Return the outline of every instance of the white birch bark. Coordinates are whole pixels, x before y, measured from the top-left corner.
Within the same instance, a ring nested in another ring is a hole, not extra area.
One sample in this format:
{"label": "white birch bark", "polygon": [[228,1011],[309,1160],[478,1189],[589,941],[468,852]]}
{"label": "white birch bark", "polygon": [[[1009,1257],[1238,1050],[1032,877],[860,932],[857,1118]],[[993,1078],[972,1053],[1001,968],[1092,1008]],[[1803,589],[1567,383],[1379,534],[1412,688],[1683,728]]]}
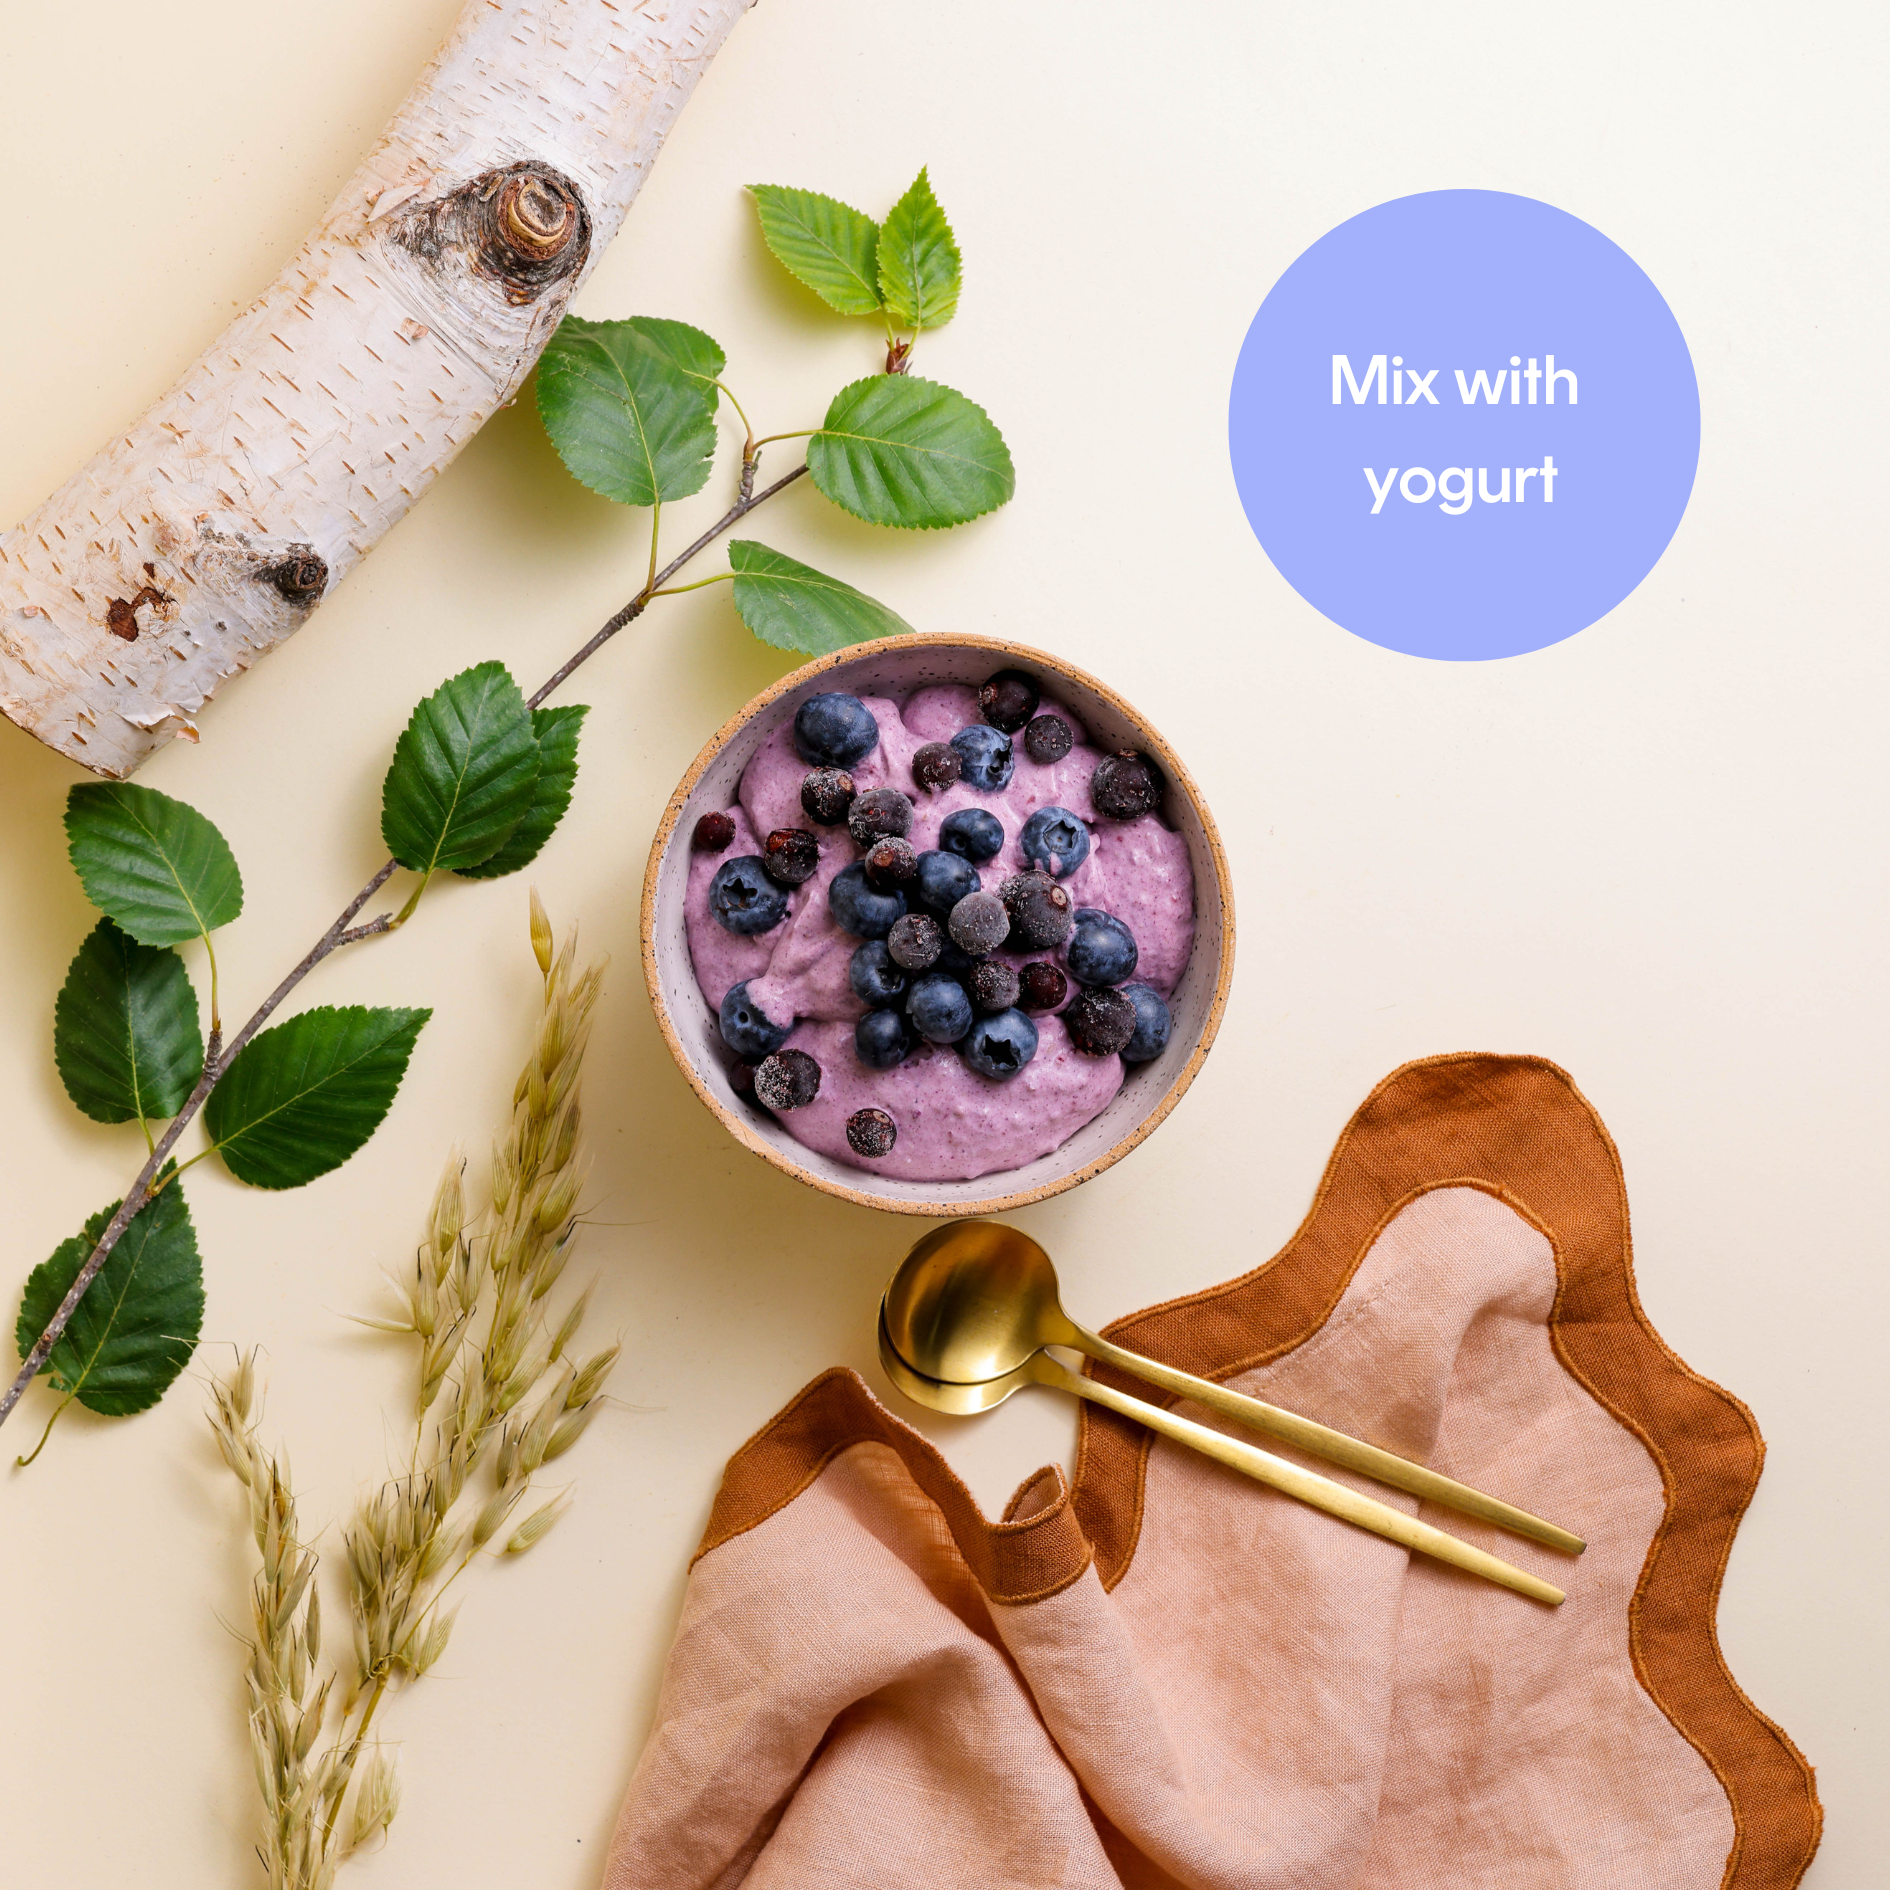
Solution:
{"label": "white birch bark", "polygon": [[282,275],[131,430],[116,439],[0,544],[0,711],[92,771],[122,779],[171,738],[197,739],[195,716],[221,683],[289,636],[523,380],[590,265],[615,233],[677,112],[748,0],[474,0],[381,141]]}

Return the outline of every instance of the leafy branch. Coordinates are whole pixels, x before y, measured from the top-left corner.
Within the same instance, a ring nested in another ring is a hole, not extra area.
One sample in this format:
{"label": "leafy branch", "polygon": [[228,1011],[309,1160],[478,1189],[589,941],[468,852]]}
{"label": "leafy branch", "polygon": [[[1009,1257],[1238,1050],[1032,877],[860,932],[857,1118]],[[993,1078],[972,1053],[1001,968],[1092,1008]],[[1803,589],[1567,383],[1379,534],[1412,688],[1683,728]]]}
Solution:
{"label": "leafy branch", "polygon": [[[566,468],[591,490],[653,514],[647,570],[639,590],[528,697],[496,660],[464,670],[417,706],[396,745],[383,788],[381,830],[389,856],[235,1034],[223,1037],[214,934],[242,912],[243,878],[223,834],[200,812],[153,789],[93,783],[72,790],[66,819],[72,863],[101,918],[73,961],[55,1013],[55,1057],[69,1096],[94,1121],[140,1123],[148,1156],[124,1196],[57,1249],[29,1278],[16,1330],[23,1366],[0,1400],[1,1423],[42,1370],[67,1403],[118,1415],[154,1404],[186,1364],[202,1327],[202,1273],[179,1175],[213,1153],[238,1180],[271,1190],[303,1186],[351,1158],[385,1119],[429,1012],[422,1008],[320,1007],[272,1024],[274,1015],[329,956],[406,924],[438,874],[485,880],[521,871],[547,843],[573,797],[584,707],[546,705],[567,680],[744,518],[803,478],[841,509],[875,526],[934,530],[967,522],[1007,502],[1015,486],[1008,449],[986,413],[961,393],[909,373],[918,335],[952,318],[962,279],[957,245],[923,173],[881,224],[831,198],[764,185],[753,192],[765,241],[790,272],[840,313],[882,316],[889,342],[884,371],[841,388],[819,426],[759,437],[725,383],[725,351],[692,325],[650,317],[562,323],[537,368],[537,409]],[[730,540],[727,572],[735,612],[765,643],[814,655],[911,628],[898,614],[852,587],[753,540]],[[697,494],[710,478],[724,400],[743,429],[734,500],[717,519],[665,563],[657,555],[664,506]],[[195,994],[176,947],[201,940],[209,967],[209,1030],[201,1035]],[[807,439],[805,462],[760,487],[762,448],[790,437]],[[416,876],[398,909],[359,916],[401,870]],[[201,1119],[208,1145],[178,1164],[180,1138]]]}

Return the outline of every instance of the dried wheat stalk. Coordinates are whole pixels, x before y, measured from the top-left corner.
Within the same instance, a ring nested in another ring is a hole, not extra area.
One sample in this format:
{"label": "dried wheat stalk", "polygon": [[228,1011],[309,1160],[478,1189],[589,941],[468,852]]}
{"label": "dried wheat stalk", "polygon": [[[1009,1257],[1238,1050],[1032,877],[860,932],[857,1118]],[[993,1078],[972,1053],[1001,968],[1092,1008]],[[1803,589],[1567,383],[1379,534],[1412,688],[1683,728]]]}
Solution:
{"label": "dried wheat stalk", "polygon": [[212,1425],[222,1456],[247,1489],[258,1557],[246,1678],[249,1728],[265,1819],[258,1849],[272,1890],[326,1890],[340,1861],[390,1825],[399,1803],[394,1759],[369,1734],[390,1687],[423,1676],[443,1655],[456,1617],[443,1609],[445,1591],[482,1555],[521,1555],[542,1539],[569,1501],[561,1494],[524,1512],[538,1472],[572,1448],[593,1419],[619,1347],[576,1355],[589,1291],[553,1314],[552,1294],[571,1256],[583,1171],[578,1083],[602,967],[574,968],[574,935],[556,952],[542,905],[532,896],[532,941],[546,985],[533,1049],[515,1088],[511,1126],[494,1151],[487,1212],[468,1221],[461,1160],[448,1161],[398,1318],[362,1322],[411,1337],[415,1348],[415,1439],[403,1466],[362,1502],[344,1532],[352,1645],[346,1660],[323,1663],[317,1555],[300,1537],[288,1464],[257,1441],[253,1357],[214,1385]]}

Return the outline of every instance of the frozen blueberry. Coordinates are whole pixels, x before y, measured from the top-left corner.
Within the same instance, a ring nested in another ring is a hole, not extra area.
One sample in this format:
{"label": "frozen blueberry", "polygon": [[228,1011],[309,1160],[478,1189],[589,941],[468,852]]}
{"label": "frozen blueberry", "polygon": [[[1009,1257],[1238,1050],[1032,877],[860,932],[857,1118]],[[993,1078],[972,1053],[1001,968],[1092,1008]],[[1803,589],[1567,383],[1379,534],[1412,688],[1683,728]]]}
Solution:
{"label": "frozen blueberry", "polygon": [[1011,942],[1014,950],[1056,949],[1070,936],[1074,918],[1073,904],[1069,892],[1044,872],[1034,870],[1008,878],[998,889],[1012,920]]}
{"label": "frozen blueberry", "polygon": [[1074,746],[1074,731],[1065,719],[1052,713],[1035,716],[1024,732],[1024,746],[1030,759],[1040,765],[1050,765],[1066,756]]}
{"label": "frozen blueberry", "polygon": [[1057,878],[1074,871],[1088,858],[1091,847],[1090,831],[1085,822],[1069,809],[1047,804],[1035,810],[1025,822],[1019,837],[1019,846],[1026,860]]}
{"label": "frozen blueberry", "polygon": [[918,855],[917,903],[943,918],[948,915],[961,898],[980,889],[982,881],[975,869],[955,853],[929,849]]}
{"label": "frozen blueberry", "polygon": [[795,715],[793,735],[797,752],[811,766],[843,769],[864,758],[879,744],[879,723],[859,698],[845,693],[831,692],[815,695],[802,704]]}
{"label": "frozen blueberry", "polygon": [[948,815],[941,824],[939,839],[940,847],[975,863],[980,863],[995,857],[1005,844],[1005,830],[995,816],[981,808],[965,808]]}
{"label": "frozen blueberry", "polygon": [[1021,988],[1019,974],[1015,968],[1001,960],[989,959],[974,965],[966,982],[976,1010],[990,1014],[1008,1010],[1018,1003]]}
{"label": "frozen blueberry", "polygon": [[1153,811],[1159,806],[1162,795],[1162,779],[1154,764],[1145,756],[1131,750],[1102,758],[1093,771],[1090,783],[1091,800],[1099,811],[1112,819],[1129,820]]}
{"label": "frozen blueberry", "polygon": [[864,1108],[849,1116],[846,1123],[847,1140],[854,1153],[864,1158],[878,1158],[890,1153],[896,1143],[897,1129],[892,1117],[878,1108]]}
{"label": "frozen blueberry", "polygon": [[879,939],[869,939],[856,948],[849,961],[848,980],[853,994],[872,1009],[895,1003],[904,993],[908,982],[905,972],[892,957],[885,942]]}
{"label": "frozen blueberry", "polygon": [[906,1001],[906,1014],[920,1035],[934,1043],[955,1043],[971,1028],[973,1013],[970,999],[958,981],[933,971],[914,980]]}
{"label": "frozen blueberry", "polygon": [[863,848],[886,836],[902,837],[909,833],[913,816],[913,804],[907,796],[895,789],[882,787],[867,790],[857,796],[848,812],[847,824],[856,842]]}
{"label": "frozen blueberry", "polygon": [[813,875],[818,866],[818,843],[815,835],[805,829],[785,828],[772,831],[764,844],[764,868],[779,885],[791,887],[802,884]]}
{"label": "frozen blueberry", "polygon": [[964,784],[982,791],[998,792],[1008,785],[1014,772],[1012,744],[1008,736],[987,725],[973,724],[957,732],[949,743],[959,754]]}
{"label": "frozen blueberry", "polygon": [[819,825],[836,826],[845,822],[856,791],[852,777],[841,769],[817,768],[805,775],[800,791],[801,804],[806,814]]}
{"label": "frozen blueberry", "polygon": [[1039,1037],[1035,1024],[1020,1010],[1012,1008],[976,1021],[958,1046],[965,1063],[982,1076],[1004,1081],[1018,1074],[1037,1052]]}
{"label": "frozen blueberry", "polygon": [[1138,948],[1129,927],[1112,915],[1094,908],[1080,908],[1075,915],[1075,924],[1064,956],[1072,976],[1079,982],[1091,986],[1118,985],[1133,975],[1138,959]]}
{"label": "frozen blueberry", "polygon": [[1035,1011],[1052,1011],[1062,1004],[1068,990],[1068,981],[1061,969],[1048,961],[1039,960],[1023,965],[1020,974],[1020,1002],[1025,1009]]}
{"label": "frozen blueberry", "polygon": [[695,850],[714,853],[724,850],[734,839],[735,827],[732,818],[726,813],[717,811],[703,814],[696,824],[692,836],[692,845]]}
{"label": "frozen blueberry", "polygon": [[745,1100],[752,1101],[755,1070],[755,1064],[745,1060],[739,1060],[730,1066],[727,1075],[731,1089]]}
{"label": "frozen blueberry", "polygon": [[1002,945],[1010,930],[1010,917],[1003,901],[994,893],[979,890],[969,894],[954,905],[948,919],[948,930],[953,941],[969,954],[980,956],[996,950]]}
{"label": "frozen blueberry", "polygon": [[758,855],[746,855],[727,860],[717,869],[709,884],[708,901],[712,914],[730,933],[745,936],[763,933],[781,922],[788,912],[787,893],[770,880],[764,860]]}
{"label": "frozen blueberry", "polygon": [[986,723],[1009,735],[1023,728],[1036,712],[1040,699],[1040,689],[1034,678],[1022,670],[1008,667],[995,673],[979,688],[978,697],[980,712]]}
{"label": "frozen blueberry", "polygon": [[1136,1015],[1136,1028],[1133,1036],[1121,1052],[1124,1062],[1133,1064],[1151,1061],[1165,1049],[1171,1035],[1172,1023],[1169,1007],[1159,994],[1147,984],[1138,982],[1122,986],[1122,993],[1132,1001]]}
{"label": "frozen blueberry", "polygon": [[842,929],[862,938],[883,940],[893,924],[907,909],[906,895],[898,890],[877,892],[867,884],[863,864],[856,861],[840,871],[830,883],[828,895],[831,917]]}
{"label": "frozen blueberry", "polygon": [[1135,1033],[1137,1018],[1134,1004],[1122,991],[1113,988],[1098,987],[1082,990],[1062,1016],[1073,1046],[1082,1054],[1099,1057],[1117,1053],[1130,1043]]}
{"label": "frozen blueberry", "polygon": [[872,1010],[859,1020],[855,1032],[855,1051],[860,1061],[870,1068],[883,1071],[893,1068],[903,1061],[913,1047],[913,1035],[903,1014],[893,1009]]}
{"label": "frozen blueberry", "polygon": [[814,1100],[820,1090],[822,1073],[818,1063],[810,1054],[788,1047],[765,1058],[755,1071],[754,1090],[756,1099],[771,1111],[785,1111],[804,1106]]}
{"label": "frozen blueberry", "polygon": [[896,920],[887,937],[887,947],[895,964],[909,971],[924,971],[938,961],[945,942],[943,929],[935,918],[927,913],[909,913]]}
{"label": "frozen blueberry", "polygon": [[729,988],[719,1008],[719,1028],[724,1041],[737,1056],[750,1062],[757,1062],[780,1048],[789,1035],[792,1025],[776,1025],[749,996],[749,983],[745,980]]}
{"label": "frozen blueberry", "polygon": [[868,850],[862,863],[868,885],[881,892],[908,888],[917,878],[917,854],[906,839],[895,837],[886,837],[875,842]]}
{"label": "frozen blueberry", "polygon": [[921,746],[912,757],[911,770],[915,785],[926,791],[939,791],[957,782],[961,776],[962,765],[958,752],[945,742],[931,742]]}

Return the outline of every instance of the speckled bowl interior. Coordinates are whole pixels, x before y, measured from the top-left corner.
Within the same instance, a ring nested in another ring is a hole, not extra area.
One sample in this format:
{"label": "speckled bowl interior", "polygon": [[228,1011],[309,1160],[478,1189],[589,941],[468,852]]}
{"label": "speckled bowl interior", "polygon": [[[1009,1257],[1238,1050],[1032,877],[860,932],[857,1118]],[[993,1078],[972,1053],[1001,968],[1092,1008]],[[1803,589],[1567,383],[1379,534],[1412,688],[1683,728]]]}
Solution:
{"label": "speckled bowl interior", "polygon": [[[980,1215],[1012,1209],[1068,1189],[1119,1161],[1159,1124],[1186,1089],[1212,1044],[1224,1010],[1233,965],[1233,912],[1225,855],[1210,815],[1181,761],[1145,719],[1096,679],[1045,652],[1000,640],[912,635],[866,644],[808,664],[758,696],[709,741],[670,799],[650,853],[642,900],[642,955],[652,1004],[666,1042],[691,1087],[735,1138],[771,1164],[830,1194],[896,1212],[932,1216]],[[1028,669],[1079,718],[1098,747],[1142,749],[1161,765],[1170,784],[1163,817],[1187,839],[1195,884],[1196,930],[1192,955],[1172,1003],[1172,1039],[1160,1058],[1133,1069],[1109,1106],[1056,1150],[1024,1166],[964,1181],[913,1181],[878,1176],[805,1148],[776,1123],[732,1094],[725,1073],[731,1058],[695,977],[687,940],[684,905],[692,833],[699,815],[733,805],[742,773],[761,744],[813,694],[829,690],[902,699],[927,683],[977,683],[1006,663]]]}

